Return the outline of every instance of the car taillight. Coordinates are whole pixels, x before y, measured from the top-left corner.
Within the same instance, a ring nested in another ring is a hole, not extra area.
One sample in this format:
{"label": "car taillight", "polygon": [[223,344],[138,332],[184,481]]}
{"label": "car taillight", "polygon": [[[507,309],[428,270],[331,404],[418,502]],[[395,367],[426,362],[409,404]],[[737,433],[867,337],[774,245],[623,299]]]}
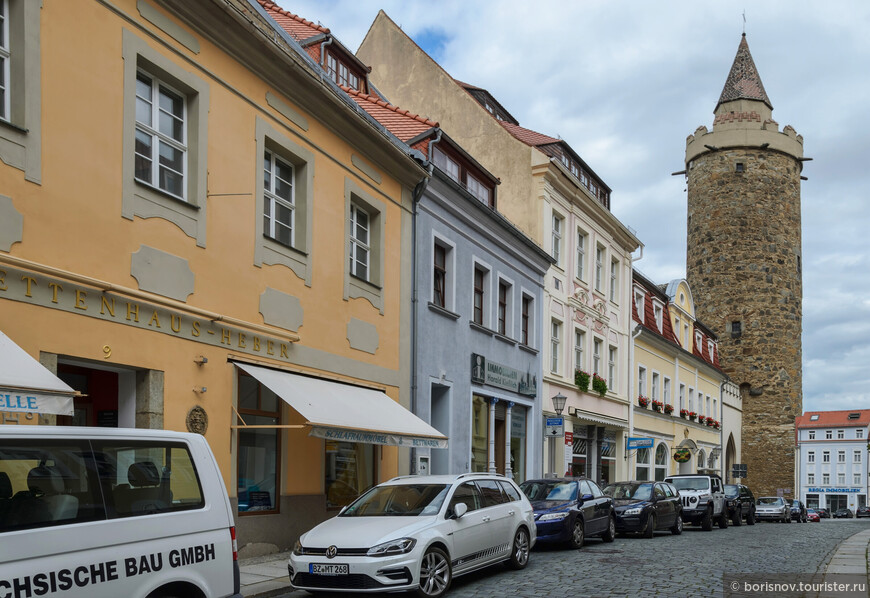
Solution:
{"label": "car taillight", "polygon": [[234,526],[229,528],[230,532],[232,545],[233,561],[238,561],[238,547],[237,543],[235,527]]}

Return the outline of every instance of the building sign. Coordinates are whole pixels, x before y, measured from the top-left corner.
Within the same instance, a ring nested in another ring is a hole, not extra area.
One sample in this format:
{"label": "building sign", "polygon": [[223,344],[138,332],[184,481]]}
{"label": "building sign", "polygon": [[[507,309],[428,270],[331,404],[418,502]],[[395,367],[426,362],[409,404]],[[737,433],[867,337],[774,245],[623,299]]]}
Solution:
{"label": "building sign", "polygon": [[266,356],[289,362],[292,344],[286,340],[272,338],[228,325],[224,323],[117,294],[12,268],[0,268],[0,299],[7,299],[113,322],[253,355]]}
{"label": "building sign", "polygon": [[654,444],[654,438],[633,437],[629,437],[627,441],[627,450],[630,450],[646,448],[652,448]]}
{"label": "building sign", "polygon": [[859,488],[832,488],[814,487],[810,487],[807,491],[811,493],[857,493],[863,490]]}
{"label": "building sign", "polygon": [[477,354],[471,354],[471,383],[488,385],[511,391],[526,396],[537,397],[537,383],[536,376],[529,371],[525,373],[506,365],[487,360],[484,356]]}

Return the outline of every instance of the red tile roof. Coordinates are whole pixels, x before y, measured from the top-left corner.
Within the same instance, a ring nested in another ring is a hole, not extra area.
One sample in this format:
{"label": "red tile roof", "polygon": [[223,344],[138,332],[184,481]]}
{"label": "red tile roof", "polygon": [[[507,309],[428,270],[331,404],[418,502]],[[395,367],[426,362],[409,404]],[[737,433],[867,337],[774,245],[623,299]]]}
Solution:
{"label": "red tile roof", "polygon": [[556,143],[560,143],[562,140],[545,135],[502,120],[496,121],[517,139],[530,146],[536,146]]}
{"label": "red tile roof", "polygon": [[[361,92],[355,89],[342,86],[343,90],[361,107],[401,141],[406,142],[431,129],[439,126],[439,124],[426,118],[402,109],[387,102],[375,95]],[[415,148],[424,151],[428,148],[428,140],[424,140],[421,144],[415,144]]]}
{"label": "red tile roof", "polygon": [[715,112],[722,103],[739,99],[759,100],[772,109],[772,105],[767,95],[749,50],[748,44],[744,33],[741,39],[735,59],[716,107]]}
{"label": "red tile roof", "polygon": [[279,6],[267,0],[257,0],[261,5],[278,24],[297,41],[302,41],[317,35],[330,33],[329,29],[285,10]]}
{"label": "red tile roof", "polygon": [[[796,418],[796,428],[841,427],[867,427],[870,423],[870,409],[857,410],[827,411],[817,411],[807,412]],[[860,417],[852,420],[848,419],[849,414],[853,414],[858,413]],[[818,419],[812,422],[810,418],[814,415],[819,415]]]}

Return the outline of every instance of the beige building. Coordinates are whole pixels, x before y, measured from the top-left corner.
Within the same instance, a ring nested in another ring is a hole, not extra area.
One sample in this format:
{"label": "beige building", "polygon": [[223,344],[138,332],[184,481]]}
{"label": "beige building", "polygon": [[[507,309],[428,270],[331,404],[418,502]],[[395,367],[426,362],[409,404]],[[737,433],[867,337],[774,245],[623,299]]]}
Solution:
{"label": "beige building", "polygon": [[[543,339],[544,377],[542,407],[544,416],[556,416],[551,397],[561,394],[567,398],[563,413],[566,436],[545,438],[543,473],[586,475],[602,482],[625,477],[624,448],[629,425],[630,395],[631,255],[641,243],[610,211],[610,189],[566,142],[522,127],[498,101],[485,90],[455,80],[414,43],[383,11],[379,12],[356,55],[371,68],[370,80],[389,101],[438,121],[444,131],[475,156],[480,163],[501,179],[497,209],[551,254],[556,263],[547,272],[540,330],[533,331]],[[584,391],[575,383],[579,369],[587,378],[598,375],[597,392],[590,383]]]}

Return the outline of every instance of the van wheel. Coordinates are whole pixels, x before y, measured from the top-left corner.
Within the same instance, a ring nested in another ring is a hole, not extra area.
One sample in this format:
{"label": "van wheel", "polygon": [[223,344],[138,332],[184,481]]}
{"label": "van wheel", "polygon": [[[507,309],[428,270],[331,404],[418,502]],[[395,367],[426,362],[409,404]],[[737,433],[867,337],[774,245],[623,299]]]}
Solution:
{"label": "van wheel", "polygon": [[718,519],[718,525],[720,529],[726,529],[728,526],[728,521],[727,512],[724,507]]}
{"label": "van wheel", "polygon": [[738,507],[735,513],[735,515],[732,519],[732,525],[734,526],[738,526],[742,525],[742,508]]}
{"label": "van wheel", "polygon": [[756,521],[755,511],[753,507],[748,516],[746,521],[747,525],[751,525],[749,526],[755,525]]}
{"label": "van wheel", "polygon": [[713,526],[712,508],[707,508],[705,512],[704,516],[701,522],[701,526],[702,530],[707,531],[711,531]]}
{"label": "van wheel", "polygon": [[512,569],[517,570],[525,568],[529,561],[530,549],[530,540],[529,533],[525,527],[521,527],[516,531],[512,547],[511,555],[507,562],[508,566]]}
{"label": "van wheel", "polygon": [[450,561],[446,553],[437,547],[431,547],[425,554],[421,562],[419,586],[417,590],[417,595],[426,598],[436,598],[442,596],[449,588],[452,578],[452,573]]}

